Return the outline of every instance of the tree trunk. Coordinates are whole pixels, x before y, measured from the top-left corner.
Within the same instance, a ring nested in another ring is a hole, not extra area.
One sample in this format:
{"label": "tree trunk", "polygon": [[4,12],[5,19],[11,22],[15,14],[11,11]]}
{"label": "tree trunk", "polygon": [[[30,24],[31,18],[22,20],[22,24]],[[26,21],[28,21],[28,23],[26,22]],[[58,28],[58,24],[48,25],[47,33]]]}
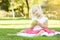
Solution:
{"label": "tree trunk", "polygon": [[14,19],[15,17],[14,8],[13,10],[12,8],[12,13]]}
{"label": "tree trunk", "polygon": [[24,7],[24,3],[23,2],[21,9],[22,7],[22,11],[23,17],[25,16],[23,8]]}
{"label": "tree trunk", "polygon": [[29,19],[29,5],[28,0],[25,0],[27,5],[28,12],[27,16]]}
{"label": "tree trunk", "polygon": [[[12,9],[12,14],[13,18],[15,18],[14,7]],[[11,0],[11,7],[14,3],[14,0]]]}

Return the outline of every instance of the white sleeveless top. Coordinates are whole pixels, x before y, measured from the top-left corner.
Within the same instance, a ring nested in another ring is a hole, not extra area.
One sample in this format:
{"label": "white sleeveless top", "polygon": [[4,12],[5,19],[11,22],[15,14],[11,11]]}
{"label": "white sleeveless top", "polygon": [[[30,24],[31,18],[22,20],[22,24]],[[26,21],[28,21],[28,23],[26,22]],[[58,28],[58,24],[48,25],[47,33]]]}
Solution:
{"label": "white sleeveless top", "polygon": [[[41,17],[40,19],[34,18],[32,18],[32,21],[36,20],[42,24],[43,25],[46,21],[47,20],[49,19],[46,17]],[[42,28],[40,26],[36,25],[33,30],[40,30]]]}

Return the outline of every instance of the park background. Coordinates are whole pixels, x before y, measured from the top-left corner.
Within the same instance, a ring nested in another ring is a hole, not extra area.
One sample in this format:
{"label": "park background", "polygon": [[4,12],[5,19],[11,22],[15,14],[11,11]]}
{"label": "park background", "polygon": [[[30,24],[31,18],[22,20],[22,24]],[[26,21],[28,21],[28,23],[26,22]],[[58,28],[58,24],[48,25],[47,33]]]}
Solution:
{"label": "park background", "polygon": [[[41,6],[43,10],[43,13],[47,16],[49,20],[48,21],[48,28],[51,29],[57,29],[55,30],[60,31],[60,0],[0,0],[0,40],[21,40],[19,39],[23,40],[41,40],[39,39],[44,40],[59,40],[60,36],[60,35],[59,35],[52,37],[40,37],[28,38],[13,36],[9,36],[6,34],[11,33],[16,33],[20,31],[21,29],[28,28],[30,27],[31,19],[29,12],[29,9],[34,5],[38,4],[41,5],[39,4],[43,5]],[[42,4],[42,2],[43,2],[43,3]],[[36,39],[36,38],[37,38],[38,39]]]}

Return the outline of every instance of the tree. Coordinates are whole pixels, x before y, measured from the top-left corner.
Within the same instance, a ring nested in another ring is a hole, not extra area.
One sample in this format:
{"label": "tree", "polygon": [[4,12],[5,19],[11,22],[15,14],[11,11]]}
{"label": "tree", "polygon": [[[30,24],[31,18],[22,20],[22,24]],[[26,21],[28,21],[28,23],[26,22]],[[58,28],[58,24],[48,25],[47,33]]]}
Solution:
{"label": "tree", "polygon": [[11,0],[11,6],[13,6],[12,11],[13,18],[15,18],[14,7],[14,0]]}
{"label": "tree", "polygon": [[26,2],[27,7],[28,11],[26,12],[28,12],[27,16],[29,19],[29,5],[28,0],[25,0]]}

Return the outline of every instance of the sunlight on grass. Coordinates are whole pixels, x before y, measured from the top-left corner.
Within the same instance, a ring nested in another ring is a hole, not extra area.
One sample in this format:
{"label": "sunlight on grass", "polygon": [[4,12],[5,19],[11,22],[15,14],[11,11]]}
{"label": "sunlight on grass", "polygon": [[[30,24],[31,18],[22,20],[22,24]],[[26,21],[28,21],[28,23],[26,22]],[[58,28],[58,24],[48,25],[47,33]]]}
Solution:
{"label": "sunlight on grass", "polygon": [[[31,20],[0,20],[0,28],[29,28],[31,25]],[[48,27],[51,28],[60,28],[60,20],[49,20],[48,23]]]}

